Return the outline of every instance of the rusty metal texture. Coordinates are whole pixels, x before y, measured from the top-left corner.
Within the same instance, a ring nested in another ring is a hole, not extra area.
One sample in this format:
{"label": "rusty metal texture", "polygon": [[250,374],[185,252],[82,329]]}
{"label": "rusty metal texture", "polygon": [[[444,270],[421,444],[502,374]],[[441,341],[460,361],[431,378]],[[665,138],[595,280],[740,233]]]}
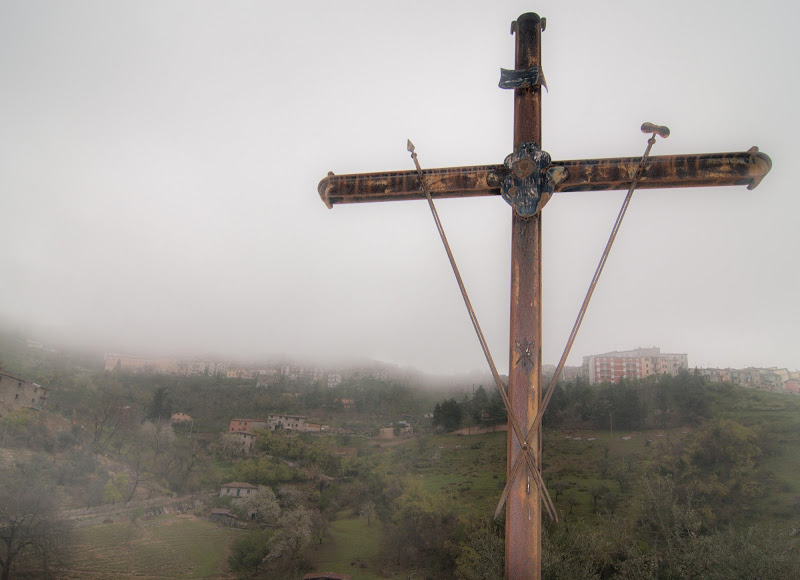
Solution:
{"label": "rusty metal texture", "polygon": [[[651,156],[638,184],[637,189],[746,185],[752,190],[772,168],[771,158],[754,148],[745,152]],[[415,171],[388,172],[342,175],[330,174],[319,183],[318,193],[329,208],[336,204],[415,199],[426,199]],[[561,169],[566,172],[565,179],[556,185],[554,192],[628,190],[641,157],[625,157],[619,158],[555,161],[550,164],[550,170]],[[479,166],[430,169],[423,171],[433,198],[467,197],[501,194],[500,184],[509,171],[502,165]]]}
{"label": "rusty metal texture", "polygon": [[[335,204],[416,199],[424,200],[426,198],[416,171],[394,171],[389,172],[337,175],[331,173],[318,184],[318,191],[323,201],[329,208]],[[464,197],[479,196],[495,194],[500,196],[500,181],[497,174],[505,175],[506,169],[500,165],[428,169],[422,171],[433,198]]]}
{"label": "rusty metal texture", "polygon": [[[523,218],[515,210],[512,215],[510,330],[508,396],[514,415],[527,432],[538,412],[541,399],[541,331],[542,213]],[[512,470],[517,457],[530,451],[534,458],[535,469],[540,470],[542,448],[541,429],[536,429],[523,448],[520,441],[509,432],[507,440],[507,476],[505,578],[539,580],[541,576],[541,490],[532,482],[537,478],[527,471],[521,472],[512,482]],[[514,89],[514,130],[513,143],[515,151],[522,143],[529,143],[541,150],[541,86],[535,85]],[[528,13],[520,16],[512,27],[515,38],[515,68],[519,71],[541,66],[541,39],[542,23],[538,14]],[[517,344],[525,344],[532,356],[520,360],[514,355]]]}

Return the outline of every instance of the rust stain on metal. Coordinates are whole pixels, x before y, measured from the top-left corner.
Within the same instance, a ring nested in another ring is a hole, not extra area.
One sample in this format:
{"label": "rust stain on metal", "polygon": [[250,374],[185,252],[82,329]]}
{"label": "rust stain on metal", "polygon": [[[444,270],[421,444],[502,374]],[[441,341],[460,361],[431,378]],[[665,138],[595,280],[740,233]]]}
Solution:
{"label": "rust stain on metal", "polygon": [[[656,156],[650,157],[638,185],[638,189],[683,188],[687,187],[744,185],[751,189],[755,188],[772,168],[771,158],[754,147],[745,152]],[[330,174],[319,183],[318,193],[329,208],[336,204],[414,199],[426,199],[415,171],[395,171],[391,172],[341,175]],[[547,170],[558,174],[555,192],[628,190],[641,157],[619,158],[553,161]],[[509,171],[502,165],[479,166],[427,169],[424,174],[433,198],[440,198],[500,195],[500,183]]]}
{"label": "rust stain on metal", "polygon": [[[541,376],[540,357],[535,357],[530,364],[514,365],[514,345],[523,341],[541,344],[541,286],[542,216],[541,212],[529,217],[522,217],[515,211],[512,218],[511,262],[512,268],[510,318],[509,371],[508,394],[514,414],[527,432],[537,414],[541,398],[538,386]],[[509,483],[509,492],[506,504],[506,532],[505,575],[509,579],[522,578],[537,580],[541,577],[541,523],[540,510],[542,495],[538,486],[529,485],[529,473],[511,482],[513,465],[518,455],[530,452],[534,459],[535,468],[541,478],[541,430],[537,430],[532,437],[520,441],[509,435],[507,442],[507,479]],[[514,89],[514,148],[525,142],[541,149],[541,86],[530,86]],[[522,70],[541,66],[541,19],[537,14],[527,13],[518,18],[514,27],[515,41],[515,70]],[[529,445],[530,450],[523,450],[522,443]]]}

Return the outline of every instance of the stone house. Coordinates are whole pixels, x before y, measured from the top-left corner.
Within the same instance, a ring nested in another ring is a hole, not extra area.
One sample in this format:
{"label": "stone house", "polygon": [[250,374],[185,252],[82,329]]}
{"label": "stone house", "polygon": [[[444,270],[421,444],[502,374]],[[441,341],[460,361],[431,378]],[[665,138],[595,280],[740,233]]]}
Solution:
{"label": "stone house", "polygon": [[268,416],[267,425],[270,430],[283,429],[297,431],[306,431],[306,416],[294,415],[272,414]]}
{"label": "stone house", "polygon": [[258,487],[248,483],[232,482],[220,486],[219,496],[222,497],[245,498],[251,494],[255,493]]}
{"label": "stone house", "polygon": [[25,407],[40,410],[46,409],[49,389],[37,384],[1,371],[0,372],[0,403],[12,408],[18,408]]}
{"label": "stone house", "polygon": [[228,431],[228,433],[236,433],[240,432],[253,433],[255,430],[268,428],[268,422],[260,419],[245,419],[235,418],[230,420]]}
{"label": "stone house", "polygon": [[255,442],[256,438],[255,434],[246,432],[234,432],[228,434],[235,440],[238,445],[238,448],[241,452],[248,453],[252,452],[255,446]]}

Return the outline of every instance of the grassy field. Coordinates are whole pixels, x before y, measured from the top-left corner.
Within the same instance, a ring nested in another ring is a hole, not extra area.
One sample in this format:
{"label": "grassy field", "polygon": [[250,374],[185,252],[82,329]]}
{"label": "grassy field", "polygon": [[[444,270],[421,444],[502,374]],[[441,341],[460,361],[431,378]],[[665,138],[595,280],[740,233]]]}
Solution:
{"label": "grassy field", "polygon": [[[654,470],[660,454],[694,435],[694,428],[637,431],[545,430],[543,458],[545,480],[562,519],[582,519],[590,523],[611,510],[624,517],[636,511],[640,477]],[[78,544],[71,572],[64,577],[73,579],[126,578],[231,578],[226,561],[231,542],[248,532],[221,527],[190,516],[165,516],[134,523],[129,521],[77,529]],[[751,479],[761,485],[765,493],[738,507],[733,523],[787,529],[800,523],[800,420],[800,397],[729,388],[712,391],[714,415],[734,420],[753,430],[763,451]],[[461,515],[488,518],[494,510],[505,482],[506,432],[467,436],[451,434],[431,435],[380,448],[369,446],[382,470],[392,479],[417,478],[427,492],[445,499]],[[349,511],[336,513],[323,544],[311,544],[305,555],[313,570],[352,574],[353,579],[376,579],[381,577],[383,525],[377,520],[369,524]],[[595,507],[591,491],[601,486],[617,500],[613,506],[599,498]]]}
{"label": "grassy field", "polygon": [[350,574],[354,580],[370,580],[382,578],[378,573],[379,569],[380,543],[382,526],[379,521],[373,521],[368,525],[366,520],[355,518],[348,512],[341,512],[335,521],[331,522],[328,539],[324,544],[314,546],[306,552],[316,571],[325,571]]}
{"label": "grassy field", "polygon": [[173,578],[180,579],[203,578],[233,578],[227,570],[226,560],[231,542],[245,532],[224,527],[190,516],[161,516],[150,520],[133,523],[127,520],[115,523],[76,529],[76,546],[70,570],[63,578],[86,579],[115,578]]}
{"label": "grassy field", "polygon": [[726,394],[727,400],[719,402],[719,415],[732,419],[754,430],[759,436],[763,454],[759,459],[760,482],[765,486],[767,492],[742,508],[746,516],[777,525],[794,522],[796,526],[800,518],[800,477],[800,398],[794,395],[765,393],[751,390],[739,389]]}
{"label": "grassy field", "polygon": [[[561,517],[592,520],[599,513],[608,513],[612,507],[599,498],[596,508],[591,492],[602,485],[614,498],[613,511],[624,517],[635,509],[640,477],[654,470],[659,454],[693,436],[695,428],[681,427],[672,429],[631,431],[584,430],[546,430],[544,434],[543,467],[545,480]],[[796,526],[800,517],[798,499],[800,492],[800,397],[723,387],[715,395],[715,415],[735,420],[757,433],[763,453],[751,478],[763,487],[763,495],[741,506],[735,519],[738,523],[771,527]],[[485,516],[493,512],[505,482],[505,459],[506,433],[499,432],[472,436],[448,434],[432,436],[423,444],[412,440],[388,451],[387,472],[394,475],[419,477],[426,492],[451,499],[461,513]]]}

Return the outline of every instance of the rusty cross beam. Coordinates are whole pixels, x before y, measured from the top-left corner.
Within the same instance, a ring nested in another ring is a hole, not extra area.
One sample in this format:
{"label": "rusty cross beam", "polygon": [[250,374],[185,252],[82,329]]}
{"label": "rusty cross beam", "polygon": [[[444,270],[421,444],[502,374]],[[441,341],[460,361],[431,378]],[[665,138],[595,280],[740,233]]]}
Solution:
{"label": "rusty cross beam", "polygon": [[[683,155],[651,156],[638,183],[637,189],[683,188],[691,187],[745,185],[752,190],[771,168],[771,159],[754,147],[745,152]],[[416,171],[393,171],[395,172],[335,175],[331,173],[319,183],[318,192],[328,208],[338,204],[425,199]],[[621,190],[628,189],[640,158],[636,157],[553,161],[550,166],[564,169],[567,177],[553,189],[555,193],[562,192]],[[511,172],[503,165],[427,169],[423,172],[433,199],[501,195],[501,182]]]}
{"label": "rusty cross beam", "polygon": [[[507,445],[506,554],[506,578],[540,579],[541,575],[541,488],[535,483],[541,481],[541,462],[541,423],[536,421],[542,401],[541,372],[541,245],[542,209],[553,194],[562,192],[620,190],[629,189],[641,161],[641,157],[555,161],[541,148],[541,87],[545,84],[541,63],[541,35],[546,21],[532,12],[520,16],[511,26],[515,38],[515,70],[501,70],[500,87],[514,91],[514,151],[507,156],[503,164],[435,169],[421,172],[431,198],[465,197],[500,195],[512,206],[511,331],[509,350],[509,372],[508,397],[511,417],[526,435],[524,440],[510,430]],[[771,169],[771,159],[754,147],[745,152],[657,156],[650,157],[639,178],[638,187],[643,189],[739,185],[754,189]],[[338,175],[331,173],[319,183],[318,192],[326,205],[379,201],[424,200],[428,197],[416,171],[393,172]],[[518,477],[520,460],[524,456],[528,459],[526,477]]]}

